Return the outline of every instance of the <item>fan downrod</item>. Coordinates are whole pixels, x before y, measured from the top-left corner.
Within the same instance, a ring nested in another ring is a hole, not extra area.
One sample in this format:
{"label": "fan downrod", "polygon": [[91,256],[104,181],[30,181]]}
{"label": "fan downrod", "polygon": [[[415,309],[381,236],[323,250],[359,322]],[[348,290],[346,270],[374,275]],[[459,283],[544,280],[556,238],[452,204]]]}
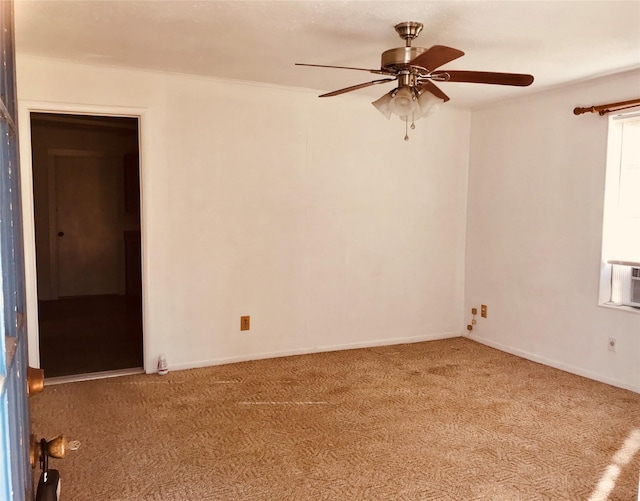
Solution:
{"label": "fan downrod", "polygon": [[398,24],[394,27],[399,36],[406,41],[406,46],[409,47],[411,46],[411,40],[417,38],[423,28],[423,24],[419,22],[403,22]]}

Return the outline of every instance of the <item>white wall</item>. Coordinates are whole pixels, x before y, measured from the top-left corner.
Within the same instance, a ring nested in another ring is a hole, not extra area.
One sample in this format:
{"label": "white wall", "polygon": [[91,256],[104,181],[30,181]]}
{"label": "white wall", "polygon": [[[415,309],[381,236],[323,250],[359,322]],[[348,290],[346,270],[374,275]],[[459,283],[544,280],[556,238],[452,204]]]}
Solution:
{"label": "white wall", "polygon": [[[466,252],[465,312],[482,304],[488,304],[488,319],[479,319],[471,337],[494,346],[559,368],[640,392],[640,314],[597,307],[601,255],[601,240],[607,134],[607,119],[596,115],[573,116],[573,107],[637,99],[640,86],[640,72],[636,71],[537,94],[528,98],[475,111],[472,117]],[[617,353],[608,352],[607,345],[609,335],[617,338]]]}
{"label": "white wall", "polygon": [[[19,55],[17,77],[20,112],[30,336],[30,363],[37,366],[34,253],[30,212],[30,161],[28,119],[29,110],[64,110],[141,116],[141,162],[145,367],[154,371],[157,354],[165,353],[173,369],[282,354],[458,336],[463,322],[464,243],[470,113],[450,106],[418,125],[409,142],[405,144],[403,122],[387,122],[363,97],[351,95],[320,100],[311,92],[176,75],[86,66]],[[240,315],[251,315],[251,331],[239,332]]]}

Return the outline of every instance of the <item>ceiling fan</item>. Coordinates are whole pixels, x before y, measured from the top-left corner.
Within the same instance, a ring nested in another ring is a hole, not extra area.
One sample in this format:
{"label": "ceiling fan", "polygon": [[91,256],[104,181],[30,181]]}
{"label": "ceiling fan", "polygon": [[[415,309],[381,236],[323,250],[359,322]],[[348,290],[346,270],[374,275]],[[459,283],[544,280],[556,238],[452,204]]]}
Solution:
{"label": "ceiling fan", "polygon": [[[392,114],[398,115],[409,127],[409,121],[413,130],[415,120],[433,114],[441,104],[450,99],[434,82],[457,82],[478,83],[515,86],[529,86],[535,78],[528,74],[449,70],[436,70],[443,65],[465,55],[461,50],[437,44],[429,48],[412,47],[411,42],[419,35],[423,28],[423,24],[418,22],[404,22],[396,25],[395,29],[399,36],[405,40],[405,47],[390,49],[381,54],[381,69],[370,69],[353,67],[298,63],[295,65],[302,66],[356,70],[387,76],[382,78],[323,94],[318,97],[331,97],[375,85],[398,81],[398,86],[372,103],[377,109],[389,119]],[[404,140],[409,140],[407,130]]]}

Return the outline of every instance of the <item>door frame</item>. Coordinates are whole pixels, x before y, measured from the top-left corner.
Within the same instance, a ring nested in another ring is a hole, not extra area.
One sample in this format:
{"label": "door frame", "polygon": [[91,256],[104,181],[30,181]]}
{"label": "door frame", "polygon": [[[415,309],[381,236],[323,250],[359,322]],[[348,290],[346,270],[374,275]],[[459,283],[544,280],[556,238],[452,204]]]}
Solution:
{"label": "door frame", "polygon": [[36,258],[32,154],[31,125],[31,113],[48,113],[136,118],[138,122],[138,145],[140,184],[140,220],[141,242],[142,292],[143,354],[144,372],[152,372],[151,362],[146,355],[148,351],[148,336],[146,330],[149,308],[146,299],[149,291],[148,280],[149,262],[145,251],[148,240],[145,223],[146,217],[145,188],[147,184],[145,177],[147,171],[145,159],[149,157],[145,148],[152,142],[147,138],[146,125],[150,113],[147,108],[142,108],[64,103],[18,100],[19,153],[21,168],[21,187],[24,243],[25,271],[26,312],[28,327],[29,366],[40,367],[40,358]]}

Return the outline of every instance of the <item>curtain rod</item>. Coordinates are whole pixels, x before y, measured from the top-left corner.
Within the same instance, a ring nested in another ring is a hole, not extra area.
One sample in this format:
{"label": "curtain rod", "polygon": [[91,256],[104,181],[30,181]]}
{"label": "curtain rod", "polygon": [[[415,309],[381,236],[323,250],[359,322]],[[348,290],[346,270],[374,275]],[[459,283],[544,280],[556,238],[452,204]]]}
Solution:
{"label": "curtain rod", "polygon": [[640,98],[632,100],[595,106],[588,107],[584,108],[578,107],[574,108],[573,113],[576,115],[580,115],[589,112],[594,113],[598,113],[602,116],[610,112],[617,111],[638,106],[640,106]]}

